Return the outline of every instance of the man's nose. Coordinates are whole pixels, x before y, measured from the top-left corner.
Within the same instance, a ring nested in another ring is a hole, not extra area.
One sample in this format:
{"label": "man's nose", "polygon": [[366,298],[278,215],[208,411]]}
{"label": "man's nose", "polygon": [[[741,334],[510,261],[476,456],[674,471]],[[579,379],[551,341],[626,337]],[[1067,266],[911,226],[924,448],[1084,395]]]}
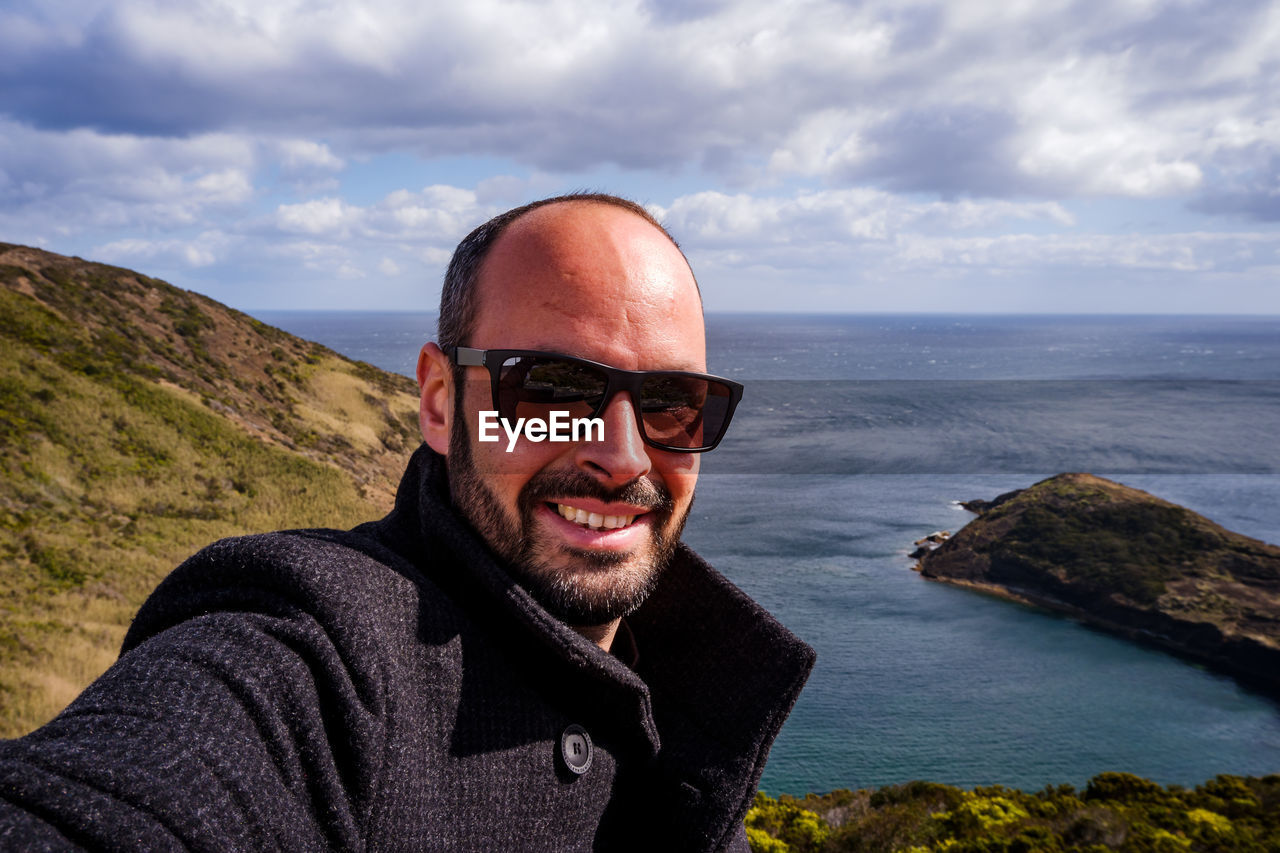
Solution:
{"label": "man's nose", "polygon": [[577,465],[601,478],[606,485],[615,486],[622,485],[648,473],[652,466],[647,447],[640,433],[633,402],[627,393],[620,392],[615,394],[598,416],[603,422],[603,440],[581,441],[576,453]]}

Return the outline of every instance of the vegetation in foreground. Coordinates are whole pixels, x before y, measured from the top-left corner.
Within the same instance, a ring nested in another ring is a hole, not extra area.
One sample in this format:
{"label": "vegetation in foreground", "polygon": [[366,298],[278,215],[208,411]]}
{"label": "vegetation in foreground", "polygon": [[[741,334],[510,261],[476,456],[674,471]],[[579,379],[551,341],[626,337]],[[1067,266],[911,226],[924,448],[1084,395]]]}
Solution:
{"label": "vegetation in foreground", "polygon": [[1104,773],[1092,778],[1082,792],[1064,784],[1032,794],[998,786],[966,790],[936,783],[916,782],[876,790],[842,791],[796,799],[785,795],[776,800],[760,792],[746,818],[748,840],[755,853],[933,853],[1030,853],[1037,850],[1052,853],[1182,853],[1186,851],[1256,853],[1280,850],[1280,774],[1260,778],[1221,775],[1192,789],[1161,785],[1127,773]]}
{"label": "vegetation in foreground", "polygon": [[130,619],[155,584],[184,558],[217,538],[267,530],[313,526],[346,527],[385,514],[406,458],[418,442],[414,383],[347,359],[199,296],[131,271],[0,243],[0,737],[19,736],[48,720],[114,661]]}

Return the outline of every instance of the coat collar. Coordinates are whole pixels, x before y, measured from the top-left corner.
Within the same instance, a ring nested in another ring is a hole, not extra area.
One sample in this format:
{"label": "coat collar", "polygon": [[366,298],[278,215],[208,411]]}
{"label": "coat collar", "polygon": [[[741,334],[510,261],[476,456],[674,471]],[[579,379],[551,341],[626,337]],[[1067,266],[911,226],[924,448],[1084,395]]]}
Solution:
{"label": "coat collar", "polygon": [[[680,786],[699,792],[730,786],[743,812],[759,781],[770,748],[815,663],[815,652],[681,542],[651,597],[628,620],[640,656],[636,672],[549,614],[518,584],[478,535],[454,510],[449,495],[445,460],[424,444],[413,455],[384,528],[401,543],[396,547],[496,632],[507,634],[515,645],[536,645],[582,677],[578,682],[589,684],[594,704],[635,722],[642,751],[649,760],[680,775]],[[451,552],[455,560],[440,561],[439,548]]]}

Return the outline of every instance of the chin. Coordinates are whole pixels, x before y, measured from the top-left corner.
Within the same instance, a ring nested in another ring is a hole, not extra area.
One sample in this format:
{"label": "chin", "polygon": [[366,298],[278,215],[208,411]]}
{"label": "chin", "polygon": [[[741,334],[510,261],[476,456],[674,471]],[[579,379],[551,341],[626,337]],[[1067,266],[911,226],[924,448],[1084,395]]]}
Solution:
{"label": "chin", "polygon": [[550,614],[569,625],[601,625],[625,616],[637,609],[651,594],[664,568],[656,561],[654,550],[646,552],[627,554],[593,551],[557,553],[554,559],[540,560],[519,567],[517,573],[522,585]]}

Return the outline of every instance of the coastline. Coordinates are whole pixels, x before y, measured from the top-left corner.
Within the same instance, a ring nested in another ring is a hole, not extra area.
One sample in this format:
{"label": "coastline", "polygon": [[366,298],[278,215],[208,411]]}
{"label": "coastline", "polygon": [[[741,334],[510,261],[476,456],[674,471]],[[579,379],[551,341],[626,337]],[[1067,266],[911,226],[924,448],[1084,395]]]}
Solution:
{"label": "coastline", "polygon": [[[921,564],[912,568],[926,580],[961,588],[1009,602],[1057,613],[1091,627],[1174,655],[1182,659],[1232,677],[1243,685],[1280,703],[1280,651],[1248,637],[1228,637],[1213,623],[1176,619],[1160,612],[1114,605],[1116,615],[1128,615],[1134,621],[1123,621],[1106,617],[1053,597],[1022,588],[1013,588],[996,583],[931,574]],[[1157,627],[1175,628],[1197,643],[1193,644]],[[1214,648],[1211,652],[1202,646],[1206,641]]]}

